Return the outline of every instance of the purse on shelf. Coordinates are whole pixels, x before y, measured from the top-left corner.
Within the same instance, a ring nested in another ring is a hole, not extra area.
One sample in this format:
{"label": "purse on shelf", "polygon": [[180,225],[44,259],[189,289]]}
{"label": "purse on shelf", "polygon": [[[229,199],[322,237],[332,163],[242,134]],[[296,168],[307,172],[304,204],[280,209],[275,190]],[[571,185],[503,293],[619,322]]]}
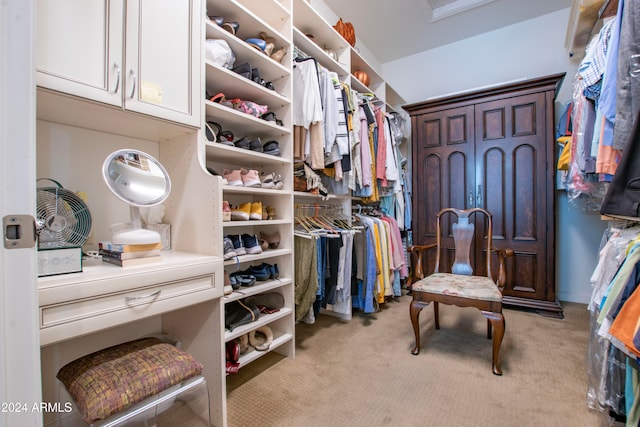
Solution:
{"label": "purse on shelf", "polygon": [[333,27],[352,47],[355,46],[356,40],[354,25],[350,22],[344,22],[341,17]]}

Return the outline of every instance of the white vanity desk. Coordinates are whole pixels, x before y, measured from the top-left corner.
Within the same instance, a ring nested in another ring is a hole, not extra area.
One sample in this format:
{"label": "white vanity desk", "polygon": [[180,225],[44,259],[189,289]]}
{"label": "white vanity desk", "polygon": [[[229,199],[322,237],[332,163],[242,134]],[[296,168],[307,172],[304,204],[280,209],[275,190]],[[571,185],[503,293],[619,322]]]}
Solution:
{"label": "white vanity desk", "polygon": [[83,266],[83,272],[39,278],[38,285],[41,346],[47,345],[108,328],[193,305],[222,296],[222,288],[216,285],[216,274],[221,273],[222,261],[217,257],[177,252],[165,252],[159,262],[127,267],[120,267],[105,263],[99,259],[85,259]]}
{"label": "white vanity desk", "polygon": [[[211,400],[219,402],[220,397],[215,391],[222,380],[223,364],[220,298],[223,294],[222,290],[223,260],[219,257],[167,251],[159,262],[127,267],[118,267],[96,259],[84,260],[83,272],[38,278],[41,353],[43,380],[43,401],[59,402],[63,405],[71,400],[63,386],[55,377],[58,370],[65,364],[76,358],[109,346],[144,336],[163,333],[171,335],[180,340],[183,349],[196,357],[205,367],[203,373],[209,386]],[[72,413],[49,413],[44,415],[44,426],[71,426],[82,425]],[[210,406],[212,419],[219,419],[218,404]]]}

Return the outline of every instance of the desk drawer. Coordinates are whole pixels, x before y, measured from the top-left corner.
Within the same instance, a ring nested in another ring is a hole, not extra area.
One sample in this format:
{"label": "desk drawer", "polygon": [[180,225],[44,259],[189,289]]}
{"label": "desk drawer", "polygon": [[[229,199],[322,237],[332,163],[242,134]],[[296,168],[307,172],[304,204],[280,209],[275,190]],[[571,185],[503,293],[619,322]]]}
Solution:
{"label": "desk drawer", "polygon": [[[162,302],[172,302],[169,300],[175,299],[175,309],[191,304],[195,293],[211,290],[215,288],[215,275],[206,275],[189,279],[162,283],[152,286],[148,286],[131,290],[89,298],[69,301],[40,307],[41,329],[100,316],[120,311],[125,311],[125,317],[131,314],[142,317],[148,314],[154,314],[153,305]],[[166,304],[162,304],[166,308]]]}

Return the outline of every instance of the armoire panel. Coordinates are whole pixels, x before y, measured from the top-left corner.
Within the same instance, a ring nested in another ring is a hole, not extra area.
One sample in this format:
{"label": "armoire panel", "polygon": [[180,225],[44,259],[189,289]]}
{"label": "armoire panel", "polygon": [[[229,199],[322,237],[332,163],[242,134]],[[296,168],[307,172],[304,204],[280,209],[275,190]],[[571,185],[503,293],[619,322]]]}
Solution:
{"label": "armoire panel", "polygon": [[435,236],[436,230],[435,218],[437,213],[442,209],[442,204],[441,183],[444,173],[442,170],[442,161],[439,155],[428,155],[425,159],[423,166],[425,172],[422,176],[424,177],[423,185],[420,186],[423,199],[430,201],[415,207],[420,211],[418,216],[420,223],[418,226],[424,230],[423,235]]}
{"label": "armoire panel", "polygon": [[536,276],[538,268],[538,258],[536,254],[532,253],[522,253],[516,252],[513,258],[513,264],[514,268],[512,273],[511,288],[514,292],[522,292],[530,294],[535,294],[537,290],[530,285],[538,282]]}
{"label": "armoire panel", "polygon": [[483,159],[484,169],[484,174],[483,178],[477,185],[477,191],[476,198],[478,207],[482,207],[492,214],[493,226],[493,238],[505,240],[506,236],[505,221],[505,187],[506,165],[505,154],[501,147],[497,146],[486,151]]}
{"label": "armoire panel", "polygon": [[525,240],[532,241],[538,238],[536,226],[537,222],[536,189],[536,153],[534,148],[529,145],[523,144],[516,148],[513,152],[513,163],[519,166],[513,169],[513,187],[514,195],[513,218],[514,240]]}
{"label": "armoire panel", "polygon": [[512,108],[513,121],[512,119],[512,136],[521,136],[532,135],[536,133],[537,126],[536,119],[536,107],[535,103],[525,103],[527,104],[514,105]]}
{"label": "armoire panel", "polygon": [[459,144],[468,142],[467,129],[467,124],[466,115],[459,115],[447,117],[447,145]]}
{"label": "armoire panel", "polygon": [[483,111],[483,141],[490,140],[501,139],[505,137],[505,112],[504,108],[500,108],[496,109]]}
{"label": "armoire panel", "polygon": [[432,120],[425,120],[423,123],[423,131],[425,138],[421,140],[424,141],[424,147],[437,147],[442,145],[441,119],[434,119]]}
{"label": "armoire panel", "polygon": [[466,184],[467,180],[466,172],[468,159],[464,153],[460,152],[452,152],[448,158],[448,164],[445,172],[447,175],[445,185],[449,188],[448,195],[448,199],[446,202],[446,206],[441,207],[454,207],[462,209],[468,206],[466,202],[467,188]]}

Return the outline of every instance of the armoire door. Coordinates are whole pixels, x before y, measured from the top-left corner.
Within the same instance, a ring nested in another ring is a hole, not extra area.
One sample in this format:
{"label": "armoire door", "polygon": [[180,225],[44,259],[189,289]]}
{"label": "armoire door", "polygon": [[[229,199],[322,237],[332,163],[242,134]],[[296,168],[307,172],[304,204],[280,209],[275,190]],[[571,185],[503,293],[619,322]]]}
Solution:
{"label": "armoire door", "polygon": [[[474,105],[448,108],[415,117],[413,121],[414,139],[413,195],[414,201],[413,237],[416,244],[431,244],[436,242],[436,215],[441,209],[449,207],[466,209],[473,206],[475,194],[475,156]],[[454,245],[450,225],[450,218],[443,216],[442,223],[443,235],[441,241],[442,250],[441,257],[441,265],[448,271],[453,262]],[[433,271],[435,264],[435,256],[427,259],[428,271]]]}
{"label": "armoire door", "polygon": [[[499,249],[512,248],[515,255],[507,259],[507,283],[503,291],[504,300],[507,304],[561,313],[562,309],[555,299],[555,247],[554,178],[554,100],[556,87],[564,75],[560,74],[515,84],[404,106],[412,118],[413,182],[413,240],[415,244],[436,243],[436,213],[447,206],[462,209],[481,207],[489,211],[493,218],[493,246]],[[478,215],[471,259],[475,274],[485,274],[485,250],[481,240],[484,233],[484,223]],[[442,239],[441,268],[449,270],[453,260],[453,244],[449,219],[442,220]],[[427,258],[428,271],[433,271],[435,255]],[[493,255],[493,274],[497,275],[497,259]]]}
{"label": "armoire door", "polygon": [[553,259],[548,260],[548,227],[553,227],[553,212],[548,209],[548,196],[553,194],[553,187],[549,188],[547,180],[547,159],[553,159],[553,147],[547,143],[549,136],[547,132],[546,99],[544,91],[475,104],[476,127],[475,132],[475,171],[476,193],[475,206],[484,208],[493,215],[493,242],[496,247],[514,249],[514,255],[509,261],[509,280],[503,292],[504,296],[541,300],[554,298],[552,268]]}

